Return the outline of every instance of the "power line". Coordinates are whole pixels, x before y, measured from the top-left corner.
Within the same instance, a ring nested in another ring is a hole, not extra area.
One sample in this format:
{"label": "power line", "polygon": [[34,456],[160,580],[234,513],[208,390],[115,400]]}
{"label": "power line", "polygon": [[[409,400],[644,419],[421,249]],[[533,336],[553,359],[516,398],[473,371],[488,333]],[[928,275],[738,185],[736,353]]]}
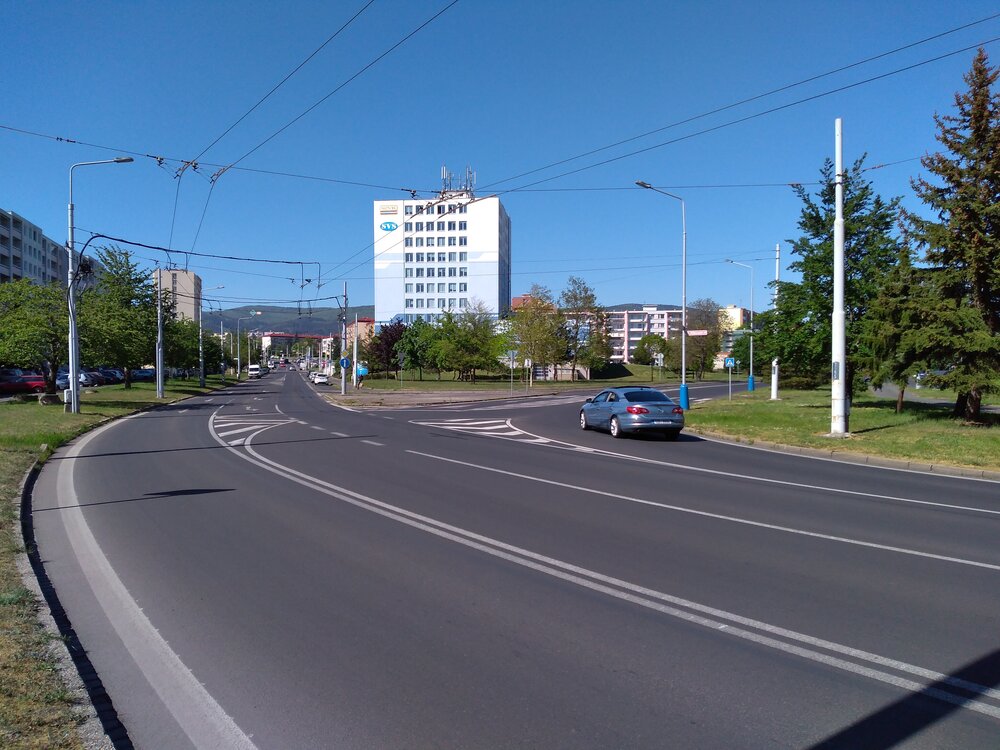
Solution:
{"label": "power line", "polygon": [[558,166],[620,146],[678,126],[690,123],[806,84],[877,60],[1000,17],[1000,12],[982,19],[962,25],[917,41],[811,77],[767,91],[715,109],[677,121],[643,133],[564,159],[482,186],[486,189]]}

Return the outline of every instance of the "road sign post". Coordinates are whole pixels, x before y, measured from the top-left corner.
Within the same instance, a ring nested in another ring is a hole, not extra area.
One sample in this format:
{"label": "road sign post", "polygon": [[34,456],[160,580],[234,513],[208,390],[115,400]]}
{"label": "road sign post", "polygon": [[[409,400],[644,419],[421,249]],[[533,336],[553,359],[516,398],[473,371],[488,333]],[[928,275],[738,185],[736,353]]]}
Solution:
{"label": "road sign post", "polygon": [[732,357],[725,357],[725,366],[728,370],[729,392],[729,400],[732,401],[732,378],[733,368],[735,365],[735,359]]}
{"label": "road sign post", "polygon": [[509,350],[506,352],[509,363],[510,375],[510,392],[511,398],[513,395],[513,374],[515,362],[515,359],[517,355],[517,350]]}

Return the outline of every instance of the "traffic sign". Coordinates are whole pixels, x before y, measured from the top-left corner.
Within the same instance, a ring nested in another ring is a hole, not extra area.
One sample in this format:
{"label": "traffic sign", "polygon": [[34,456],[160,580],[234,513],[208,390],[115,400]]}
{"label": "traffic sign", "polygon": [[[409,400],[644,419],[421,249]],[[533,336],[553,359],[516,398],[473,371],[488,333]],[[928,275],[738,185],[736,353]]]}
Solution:
{"label": "traffic sign", "polygon": [[735,367],[735,357],[725,357],[725,367],[731,369]]}
{"label": "traffic sign", "polygon": [[350,367],[351,362],[349,358],[345,357],[341,358],[339,363],[341,367],[342,368],[346,369],[346,368]]}

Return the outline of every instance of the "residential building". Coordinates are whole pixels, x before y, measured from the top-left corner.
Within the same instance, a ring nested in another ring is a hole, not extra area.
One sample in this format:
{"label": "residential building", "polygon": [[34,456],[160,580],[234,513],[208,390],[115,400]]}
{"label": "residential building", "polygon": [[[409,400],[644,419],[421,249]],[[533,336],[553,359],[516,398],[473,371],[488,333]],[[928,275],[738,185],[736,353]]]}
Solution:
{"label": "residential building", "polygon": [[505,316],[510,308],[511,268],[511,227],[508,215],[497,197],[474,198],[470,171],[465,184],[452,190],[451,178],[446,178],[440,195],[430,200],[382,200],[373,202],[375,320],[382,322],[399,319],[408,324],[418,319],[433,321],[449,310],[459,313],[480,302],[496,316]]}
{"label": "residential building", "polygon": [[749,327],[751,320],[750,310],[734,305],[729,305],[724,308],[720,308],[720,319],[723,326],[722,352],[727,355],[732,352],[735,341],[746,334],[745,327]]}
{"label": "residential building", "polygon": [[188,271],[176,268],[158,269],[154,270],[154,279],[157,283],[159,288],[169,292],[174,303],[174,318],[181,320],[191,320],[201,325],[202,280],[198,275]]}
{"label": "residential building", "polygon": [[68,284],[67,253],[66,246],[46,236],[41,228],[11,210],[0,209],[0,282],[28,279],[39,284],[57,283],[63,285]]}
{"label": "residential building", "polygon": [[608,332],[612,351],[611,361],[619,363],[631,363],[634,351],[640,339],[647,334],[655,334],[667,339],[680,336],[682,313],[681,307],[671,305],[646,305],[624,304],[606,308]]}

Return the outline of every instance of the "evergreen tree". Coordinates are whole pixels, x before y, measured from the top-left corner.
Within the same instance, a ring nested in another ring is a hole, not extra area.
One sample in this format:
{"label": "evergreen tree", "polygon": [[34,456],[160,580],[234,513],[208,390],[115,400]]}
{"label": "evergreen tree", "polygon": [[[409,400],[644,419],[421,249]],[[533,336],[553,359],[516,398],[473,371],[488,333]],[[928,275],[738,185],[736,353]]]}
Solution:
{"label": "evergreen tree", "polygon": [[[799,258],[790,264],[791,269],[801,274],[801,283],[779,282],[777,299],[777,313],[763,320],[762,348],[754,347],[767,359],[779,357],[786,374],[809,378],[825,378],[831,367],[833,287],[833,228],[835,216],[836,177],[833,162],[827,158],[821,169],[821,185],[815,198],[801,185],[794,190],[803,203],[798,225],[803,234],[791,243],[792,253]],[[886,202],[875,193],[870,182],[864,179],[863,156],[844,172],[844,239],[846,337],[848,358],[847,377],[849,392],[854,393],[862,321],[896,259],[899,243],[892,233],[899,214],[899,197]]]}
{"label": "evergreen tree", "polygon": [[936,179],[935,183],[920,177],[911,183],[918,197],[933,211],[934,219],[908,215],[911,232],[925,254],[927,284],[931,289],[922,308],[914,342],[923,358],[949,370],[934,381],[959,393],[954,413],[971,421],[979,420],[982,394],[1000,391],[1000,184],[1000,96],[992,90],[1000,71],[990,67],[986,53],[980,48],[965,79],[969,90],[955,95],[955,115],[935,115],[938,139],[945,151],[924,156],[921,163]]}

